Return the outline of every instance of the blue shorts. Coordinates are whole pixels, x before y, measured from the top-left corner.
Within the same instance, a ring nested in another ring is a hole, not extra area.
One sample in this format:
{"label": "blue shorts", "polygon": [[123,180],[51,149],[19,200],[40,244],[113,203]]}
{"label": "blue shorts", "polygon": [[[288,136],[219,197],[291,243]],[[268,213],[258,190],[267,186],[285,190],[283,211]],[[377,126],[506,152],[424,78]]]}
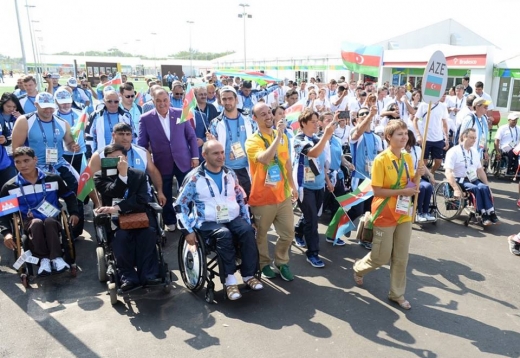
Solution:
{"label": "blue shorts", "polygon": [[423,154],[423,159],[427,159],[431,156],[432,159],[443,159],[444,157],[444,152],[445,142],[446,141],[443,140],[439,141],[434,141],[436,142],[428,141],[426,143],[425,150]]}

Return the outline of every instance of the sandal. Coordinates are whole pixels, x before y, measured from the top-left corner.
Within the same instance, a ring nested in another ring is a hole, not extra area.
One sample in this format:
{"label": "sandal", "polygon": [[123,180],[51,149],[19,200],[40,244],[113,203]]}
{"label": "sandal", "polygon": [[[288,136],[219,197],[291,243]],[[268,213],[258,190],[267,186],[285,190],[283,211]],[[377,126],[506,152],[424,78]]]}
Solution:
{"label": "sandal", "polygon": [[261,290],[263,289],[263,285],[260,280],[259,280],[255,277],[253,277],[251,278],[244,283],[251,289],[255,291]]}
{"label": "sandal", "polygon": [[226,290],[227,298],[232,301],[235,300],[237,300],[242,297],[242,296],[238,288],[238,285],[234,284],[236,285],[230,285],[226,286]]}
{"label": "sandal", "polygon": [[398,304],[401,308],[405,310],[409,310],[411,309],[411,305],[406,299],[398,300],[390,299],[389,297],[389,300]]}
{"label": "sandal", "polygon": [[[354,270],[354,274],[353,275],[356,285],[361,286],[363,285],[363,278],[362,276],[358,276]],[[355,263],[356,264],[358,260],[355,260],[353,267],[354,265],[355,267]]]}

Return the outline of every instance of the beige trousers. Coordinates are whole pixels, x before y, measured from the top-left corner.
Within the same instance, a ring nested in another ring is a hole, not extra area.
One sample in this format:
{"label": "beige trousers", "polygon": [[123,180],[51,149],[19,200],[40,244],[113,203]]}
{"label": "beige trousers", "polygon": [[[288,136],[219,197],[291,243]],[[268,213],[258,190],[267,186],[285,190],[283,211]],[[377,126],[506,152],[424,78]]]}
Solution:
{"label": "beige trousers", "polygon": [[381,266],[387,264],[390,260],[390,287],[389,298],[393,300],[403,300],[406,286],[406,271],[407,267],[412,226],[412,222],[405,222],[393,227],[373,227],[373,237],[372,250],[362,259],[357,262],[354,266],[355,273],[359,276],[363,276]]}

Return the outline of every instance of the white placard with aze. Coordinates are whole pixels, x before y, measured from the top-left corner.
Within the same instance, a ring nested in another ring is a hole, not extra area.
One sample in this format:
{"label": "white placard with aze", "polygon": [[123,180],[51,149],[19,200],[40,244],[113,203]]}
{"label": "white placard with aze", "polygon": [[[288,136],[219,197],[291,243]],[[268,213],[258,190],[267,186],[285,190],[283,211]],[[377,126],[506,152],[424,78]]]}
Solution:
{"label": "white placard with aze", "polygon": [[439,101],[439,100],[445,92],[447,84],[448,74],[448,70],[445,55],[440,51],[435,51],[431,57],[425,69],[422,81],[422,93],[424,102],[429,103],[429,102],[434,103]]}

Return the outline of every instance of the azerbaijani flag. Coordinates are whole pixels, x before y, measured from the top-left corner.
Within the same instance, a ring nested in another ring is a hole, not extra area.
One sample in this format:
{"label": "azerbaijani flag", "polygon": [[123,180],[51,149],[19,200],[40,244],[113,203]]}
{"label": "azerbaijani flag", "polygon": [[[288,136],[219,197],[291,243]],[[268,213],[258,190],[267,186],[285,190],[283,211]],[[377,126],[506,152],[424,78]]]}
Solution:
{"label": "azerbaijani flag", "polygon": [[243,80],[250,81],[254,81],[260,85],[264,85],[268,83],[272,83],[281,81],[282,80],[272,77],[260,72],[252,71],[238,72],[240,71],[233,71],[215,71],[214,74],[222,76],[228,76],[239,77]]}
{"label": "azerbaijani flag", "polygon": [[186,95],[183,102],[182,112],[181,117],[177,120],[177,124],[179,124],[191,119],[194,117],[193,112],[197,105],[196,97],[195,96],[194,92],[194,88],[188,86]]}
{"label": "azerbaijani flag", "polygon": [[435,75],[428,74],[426,81],[425,89],[425,93],[423,94],[435,97],[439,97],[440,95],[443,79],[442,77],[434,76]]}
{"label": "azerbaijani flag", "polygon": [[303,112],[304,108],[303,100],[294,104],[290,107],[285,110],[285,116],[288,124],[295,133],[299,128],[299,124],[298,119],[301,113]]}
{"label": "azerbaijani flag", "polygon": [[365,179],[354,191],[345,195],[336,198],[340,205],[342,207],[346,210],[368,199],[373,196],[373,191],[371,185],[371,179]]}
{"label": "azerbaijani flag", "polygon": [[383,50],[383,46],[365,46],[355,43],[343,42],[341,48],[341,56],[345,67],[354,72],[375,77],[379,77],[379,68],[382,62]]}
{"label": "azerbaijani flag", "polygon": [[142,107],[144,103],[144,97],[142,92],[137,92],[134,101],[134,103]]}
{"label": "azerbaijani flag", "polygon": [[84,108],[84,109],[75,125],[71,128],[71,133],[74,141],[78,142],[77,141],[81,133],[85,128],[87,124],[88,114],[88,107]]}
{"label": "azerbaijani flag", "polygon": [[339,207],[337,211],[329,225],[326,232],[326,237],[335,239],[333,245],[336,245],[337,240],[347,233],[355,229],[355,226],[343,208]]}
{"label": "azerbaijani flag", "polygon": [[77,196],[78,200],[83,201],[88,196],[90,192],[94,190],[95,186],[94,182],[90,168],[87,164],[86,158],[84,154],[82,154],[82,160],[81,173],[80,177],[78,181],[78,189]]}
{"label": "azerbaijani flag", "polygon": [[117,72],[115,76],[110,80],[105,83],[104,84],[100,83],[97,85],[96,90],[99,91],[103,92],[104,90],[107,86],[112,86],[117,92],[122,84],[122,80],[121,73]]}
{"label": "azerbaijani flag", "polygon": [[17,197],[17,195],[11,195],[1,198],[0,199],[0,216],[4,216],[18,211],[19,209],[19,205]]}

